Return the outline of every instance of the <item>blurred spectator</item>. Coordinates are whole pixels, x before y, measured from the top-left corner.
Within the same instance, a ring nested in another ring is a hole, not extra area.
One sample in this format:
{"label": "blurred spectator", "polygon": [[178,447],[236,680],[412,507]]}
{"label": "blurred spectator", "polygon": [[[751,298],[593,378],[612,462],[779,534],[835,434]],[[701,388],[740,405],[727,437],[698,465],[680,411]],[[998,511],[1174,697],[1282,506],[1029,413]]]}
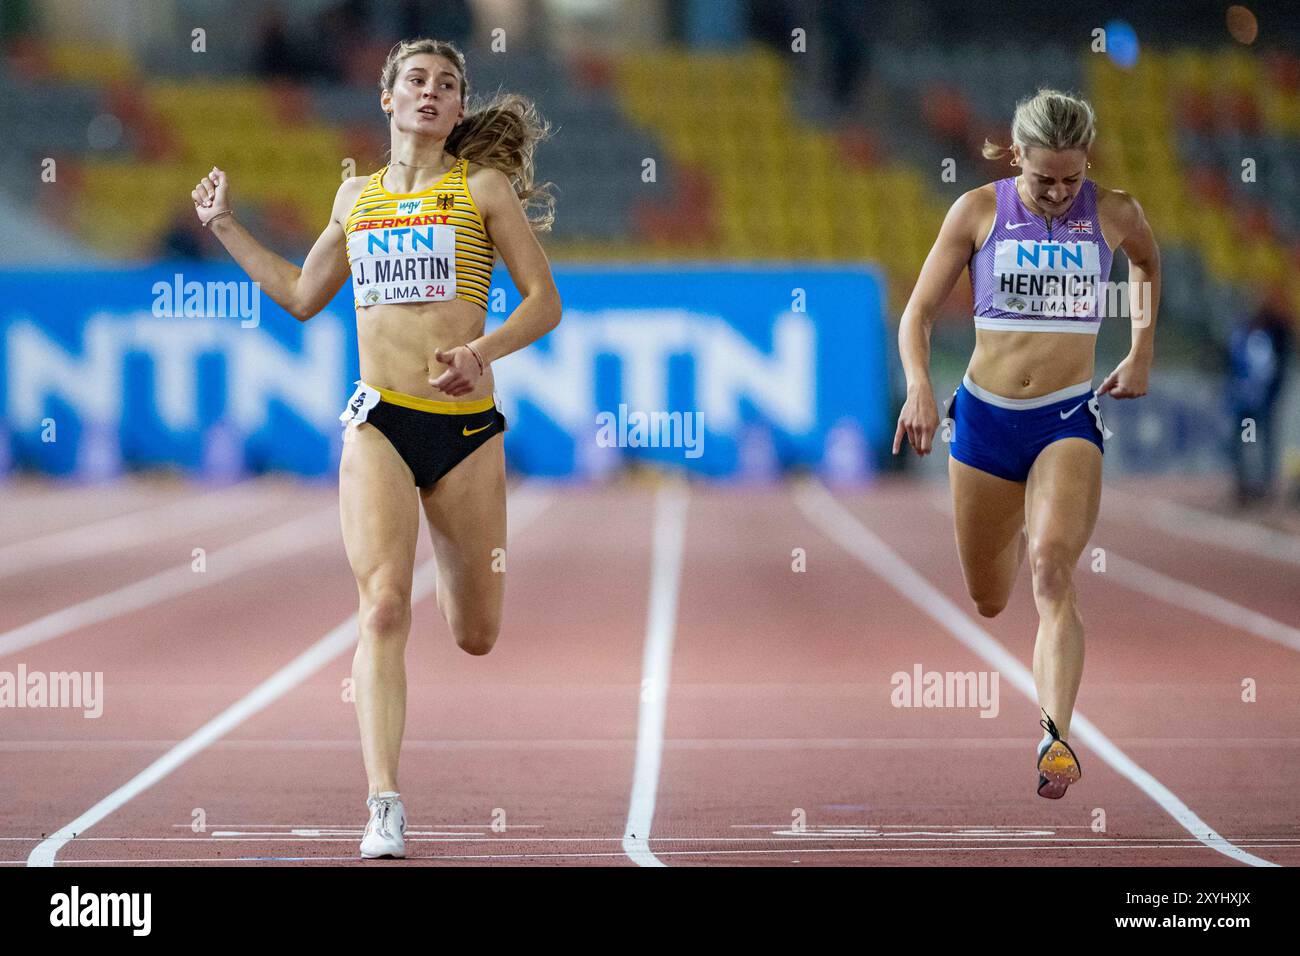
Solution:
{"label": "blurred spectator", "polygon": [[285,18],[278,5],[272,4],[265,7],[257,22],[253,68],[257,76],[265,78],[299,79],[301,75],[301,64],[297,45],[290,35]]}
{"label": "blurred spectator", "polygon": [[34,19],[29,0],[0,0],[0,43],[7,45],[9,41],[27,35],[34,25]]}
{"label": "blurred spectator", "polygon": [[757,40],[772,46],[782,51],[789,52],[791,48],[791,31],[801,25],[807,29],[808,24],[800,24],[794,3],[790,0],[748,0],[748,25],[751,35]]}
{"label": "blurred spectator", "polygon": [[158,244],[157,257],[164,260],[175,259],[183,259],[196,260],[217,258],[216,253],[223,251],[219,245],[214,249],[207,239],[206,232],[191,209],[183,209],[174,216]]}
{"label": "blurred spectator", "polygon": [[270,3],[265,6],[258,22],[253,67],[258,77],[298,81],[317,79],[331,81],[340,80],[345,52],[363,43],[369,34],[370,0],[343,0],[327,9],[307,27],[296,27],[289,22],[278,3]]}
{"label": "blurred spectator", "polygon": [[453,42],[463,50],[470,45],[474,34],[473,12],[468,0],[402,0],[401,4],[404,21],[401,26],[402,37],[421,36],[430,36]]}
{"label": "blurred spectator", "polygon": [[391,0],[376,7],[372,14],[370,0],[346,0],[345,6],[351,6],[356,14],[365,16],[370,27],[376,35],[384,38],[390,45],[402,39],[425,37],[452,41],[463,50],[471,44],[475,30],[473,11],[469,0]]}
{"label": "blurred spectator", "polygon": [[[1228,397],[1233,417],[1232,456],[1235,470],[1237,503],[1243,505],[1272,496],[1278,453],[1275,411],[1285,378],[1292,345],[1290,322],[1280,289],[1273,289],[1259,304],[1252,315],[1241,320],[1232,333],[1228,348]],[[1254,442],[1245,441],[1244,419],[1254,420]]]}
{"label": "blurred spectator", "polygon": [[868,54],[873,24],[880,26],[875,6],[856,0],[748,0],[746,7],[748,29],[755,40],[768,44],[785,55],[792,51],[792,31],[803,28],[806,54],[817,65],[823,85],[841,110],[851,105],[855,94],[866,77],[869,64]]}
{"label": "blurred spectator", "polygon": [[842,106],[849,104],[860,83],[864,82],[869,66],[868,54],[871,35],[870,28],[872,9],[858,0],[827,0],[817,6],[820,22],[827,43],[826,58],[827,79],[832,97]]}
{"label": "blurred spectator", "polygon": [[303,37],[303,48],[311,62],[310,75],[333,83],[345,79],[349,82],[361,82],[368,86],[377,70],[373,65],[361,76],[353,76],[349,71],[349,56],[368,48],[373,32],[370,0],[342,0],[325,12],[314,25],[314,29]]}

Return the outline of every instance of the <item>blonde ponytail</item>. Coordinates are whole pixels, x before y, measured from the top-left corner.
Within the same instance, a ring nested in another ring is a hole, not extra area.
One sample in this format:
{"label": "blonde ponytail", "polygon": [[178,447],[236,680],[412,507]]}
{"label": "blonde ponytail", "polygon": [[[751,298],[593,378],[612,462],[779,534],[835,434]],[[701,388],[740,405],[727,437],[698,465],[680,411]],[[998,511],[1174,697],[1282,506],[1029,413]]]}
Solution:
{"label": "blonde ponytail", "polygon": [[[1082,98],[1052,89],[1042,88],[1034,95],[1018,102],[1014,113],[1011,130],[1013,143],[1019,146],[1022,154],[1031,147],[1039,147],[1057,151],[1077,149],[1089,150],[1095,137],[1095,114],[1090,104]],[[986,159],[995,160],[1012,155],[1011,149],[986,140],[981,153]]]}

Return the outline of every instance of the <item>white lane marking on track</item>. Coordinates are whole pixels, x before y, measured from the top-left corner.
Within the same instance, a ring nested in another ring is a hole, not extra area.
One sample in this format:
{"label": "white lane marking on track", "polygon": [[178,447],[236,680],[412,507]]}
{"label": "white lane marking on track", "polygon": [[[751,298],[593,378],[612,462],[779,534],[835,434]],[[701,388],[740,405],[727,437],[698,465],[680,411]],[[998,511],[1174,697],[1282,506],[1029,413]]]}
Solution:
{"label": "white lane marking on track", "polygon": [[623,843],[624,852],[640,866],[661,866],[665,865],[649,850],[648,842],[654,815],[661,758],[684,546],[688,493],[684,485],[671,482],[660,486],[656,494],[651,586],[644,650],[634,776]]}
{"label": "white lane marking on track", "polygon": [[[1146,499],[1140,508],[1125,501],[1120,507],[1131,516],[1136,516],[1149,525],[1178,537],[1292,564],[1300,565],[1300,538],[1286,532],[1245,522],[1202,509],[1159,498]],[[1107,508],[1116,499],[1107,498]]]}
{"label": "white lane marking on track", "polygon": [[[277,838],[355,836],[360,837],[364,831],[364,826],[353,823],[341,825],[304,824],[291,827],[265,826],[260,824],[240,825],[225,824],[209,825],[210,837],[258,837]],[[494,831],[492,822],[476,824],[425,824],[407,823],[406,836],[435,836],[496,839],[507,839],[498,834],[516,830],[539,830],[545,828],[541,825],[512,824],[507,828],[502,824],[502,831]]]}
{"label": "white lane marking on track", "polygon": [[[1095,844],[1141,846],[1157,843],[1203,847],[1196,838],[1154,837],[1063,836],[1045,837],[1004,832],[981,835],[957,833],[937,833],[930,836],[879,834],[873,836],[845,833],[810,834],[774,829],[767,835],[738,837],[654,836],[650,839],[656,843],[804,843],[815,841],[842,843],[856,840],[877,843],[931,843],[944,840],[1017,840],[1023,843],[1061,844]],[[363,834],[363,827],[354,827],[349,835],[268,834],[264,833],[219,835],[215,833],[200,837],[94,837],[78,835],[78,843],[289,843],[353,842]],[[407,838],[432,843],[536,844],[551,843],[622,843],[622,836],[576,837],[528,837],[469,835],[456,832],[424,831],[413,833],[408,829]],[[1300,838],[1266,834],[1233,836],[1233,842],[1268,842],[1278,846],[1300,846]],[[41,838],[33,836],[0,837],[0,842],[34,842]]]}
{"label": "white lane marking on track", "polygon": [[1295,628],[1194,585],[1163,574],[1136,562],[1118,555],[1108,548],[1106,556],[1109,567],[1118,573],[1106,577],[1134,590],[1157,598],[1179,608],[1195,612],[1236,629],[1245,631],[1293,650],[1300,651],[1300,629]]}
{"label": "white lane marking on track", "polygon": [[[1293,650],[1300,651],[1300,630],[1200,587],[1164,574],[1116,553],[1107,546],[1105,550],[1108,566],[1120,572],[1107,577],[1133,590],[1155,597],[1181,609],[1192,611],[1236,629],[1245,631]],[[948,515],[952,513],[950,501],[939,499],[930,501],[936,509]]]}
{"label": "white lane marking on track", "polygon": [[[60,848],[152,786],[242,722],[280,698],[356,643],[357,617],[354,613],[294,659],[240,699],[71,822],[63,826],[31,851],[27,861],[29,866],[53,866]],[[551,499],[550,493],[536,492],[526,484],[511,494],[512,513],[508,526],[508,541],[545,510]],[[429,558],[413,573],[412,604],[433,592],[436,579],[436,563]]]}
{"label": "white lane marking on track", "polygon": [[[107,507],[120,512],[141,507],[141,502],[157,501],[157,487],[154,482],[127,476],[109,485],[73,483],[49,477],[17,480],[0,476],[0,527],[4,527],[13,538],[39,533],[49,526],[49,513],[57,513],[73,522],[92,520]],[[163,491],[170,491],[178,485],[168,482],[163,485]]]}
{"label": "white lane marking on track", "polygon": [[[871,854],[1021,852],[1067,852],[1065,847],[1021,845],[989,846],[978,845],[879,847],[818,847],[799,845],[786,847],[746,849],[707,849],[657,850],[658,855],[693,857],[789,854]],[[221,857],[217,858],[125,859],[89,859],[76,861],[75,866],[112,865],[211,864],[227,866],[237,863],[256,862],[342,862],[361,863],[357,856],[250,857],[241,858]],[[484,860],[605,859],[624,858],[623,851],[594,852],[439,854],[436,859],[405,860],[407,865],[431,865],[458,860]],[[1085,850],[1139,851],[1144,853],[1154,850],[1202,850],[1203,846],[1196,841],[1180,844],[1115,845],[1104,843],[1071,845],[1067,850],[1072,854]],[[1292,849],[1292,845],[1263,842],[1245,844],[1254,849]],[[0,865],[24,865],[22,860],[0,861]]]}
{"label": "white lane marking on track", "polygon": [[[1110,843],[1199,842],[1190,837],[1183,840],[1166,837],[1127,837],[1046,836],[1025,832],[1001,831],[984,833],[905,831],[896,834],[859,832],[850,828],[799,832],[775,827],[764,829],[766,834],[759,836],[682,837],[655,835],[650,839],[654,842],[753,843],[789,840],[861,840],[875,842],[931,842],[938,839],[957,840],[1035,840],[1045,842],[1105,842]],[[361,825],[348,828],[314,830],[306,828],[285,832],[215,830],[203,836],[184,837],[78,836],[77,843],[135,843],[272,842],[347,842],[360,837],[365,830]],[[622,842],[622,837],[530,837],[407,828],[406,838],[428,838],[428,842],[508,843],[549,843]],[[1300,838],[1270,835],[1248,838],[1300,843]],[[40,839],[32,836],[0,837],[0,841],[25,842]]]}
{"label": "white lane marking on track", "polygon": [[[794,489],[795,502],[814,525],[949,631],[957,640],[1001,672],[1015,688],[1036,704],[1037,694],[1031,671],[860,521],[819,482],[805,482]],[[1113,769],[1131,781],[1204,845],[1240,862],[1258,866],[1278,865],[1246,852],[1223,838],[1157,779],[1131,759],[1078,710],[1071,721],[1076,735]]]}
{"label": "white lane marking on track", "polygon": [[249,494],[256,489],[248,481],[213,492],[190,496],[174,501],[23,540],[0,548],[0,578],[110,552],[116,552],[220,525],[282,505],[281,501],[265,494]]}
{"label": "white lane marking on track", "polygon": [[0,634],[0,657],[17,652],[76,630],[114,618],[211,585],[257,567],[271,563],[339,538],[338,507],[332,505],[251,536],[206,555],[206,571],[199,573],[192,570],[187,554],[174,567],[111,591],[66,607]]}
{"label": "white lane marking on track", "polygon": [[[1002,749],[1023,750],[1025,738],[966,738],[953,736],[938,738],[770,738],[680,739],[665,738],[664,750],[829,750],[922,749],[960,747],[967,749]],[[461,750],[623,750],[635,748],[635,741],[600,739],[522,739],[403,741],[403,749],[446,751]],[[1300,747],[1300,738],[1266,737],[1200,738],[1128,737],[1115,739],[1117,743],[1151,747],[1200,750],[1237,747],[1253,750]],[[34,740],[0,741],[0,753],[36,751],[83,751],[100,753],[117,750],[162,750],[178,741],[172,740]],[[337,750],[355,752],[356,740],[259,739],[255,740],[224,740],[214,744],[215,748],[233,750]],[[858,685],[865,691],[876,685]]]}
{"label": "white lane marking on track", "polygon": [[[209,829],[221,828],[234,829],[260,830],[264,832],[274,829],[292,830],[309,829],[325,831],[332,830],[361,831],[363,827],[357,827],[354,823],[329,825],[316,823],[284,824],[256,823],[223,823],[219,824],[208,824]],[[451,823],[441,822],[434,824],[408,823],[408,827],[417,829],[434,827],[451,829],[458,828],[487,829],[491,827],[492,823]],[[530,829],[544,829],[543,825],[513,824],[502,824],[503,830]],[[192,823],[171,824],[175,829],[191,829]]]}

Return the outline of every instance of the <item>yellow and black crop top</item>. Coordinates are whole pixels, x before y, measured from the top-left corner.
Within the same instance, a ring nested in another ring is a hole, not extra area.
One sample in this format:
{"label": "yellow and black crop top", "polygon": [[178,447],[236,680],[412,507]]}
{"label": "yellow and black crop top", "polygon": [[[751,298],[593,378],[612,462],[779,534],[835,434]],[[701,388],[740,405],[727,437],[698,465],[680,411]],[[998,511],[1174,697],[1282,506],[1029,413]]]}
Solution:
{"label": "yellow and black crop top", "polygon": [[462,157],[437,183],[420,193],[392,194],[382,186],[386,166],[371,175],[343,225],[356,306],[466,299],[486,309],[495,251],[467,185],[468,162]]}

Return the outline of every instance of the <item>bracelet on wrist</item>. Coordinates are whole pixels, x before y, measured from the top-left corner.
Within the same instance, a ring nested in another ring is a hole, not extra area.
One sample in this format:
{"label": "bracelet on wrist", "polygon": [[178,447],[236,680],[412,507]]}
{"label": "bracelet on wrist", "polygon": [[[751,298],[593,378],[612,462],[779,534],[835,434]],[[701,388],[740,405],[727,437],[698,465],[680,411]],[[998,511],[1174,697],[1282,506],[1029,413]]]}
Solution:
{"label": "bracelet on wrist", "polygon": [[219,213],[203,224],[204,228],[209,228],[213,222],[225,217],[233,216],[233,210],[226,210]]}
{"label": "bracelet on wrist", "polygon": [[483,374],[485,367],[481,357],[475,348],[471,344],[467,343],[466,346],[474,356],[479,367],[480,375]]}

